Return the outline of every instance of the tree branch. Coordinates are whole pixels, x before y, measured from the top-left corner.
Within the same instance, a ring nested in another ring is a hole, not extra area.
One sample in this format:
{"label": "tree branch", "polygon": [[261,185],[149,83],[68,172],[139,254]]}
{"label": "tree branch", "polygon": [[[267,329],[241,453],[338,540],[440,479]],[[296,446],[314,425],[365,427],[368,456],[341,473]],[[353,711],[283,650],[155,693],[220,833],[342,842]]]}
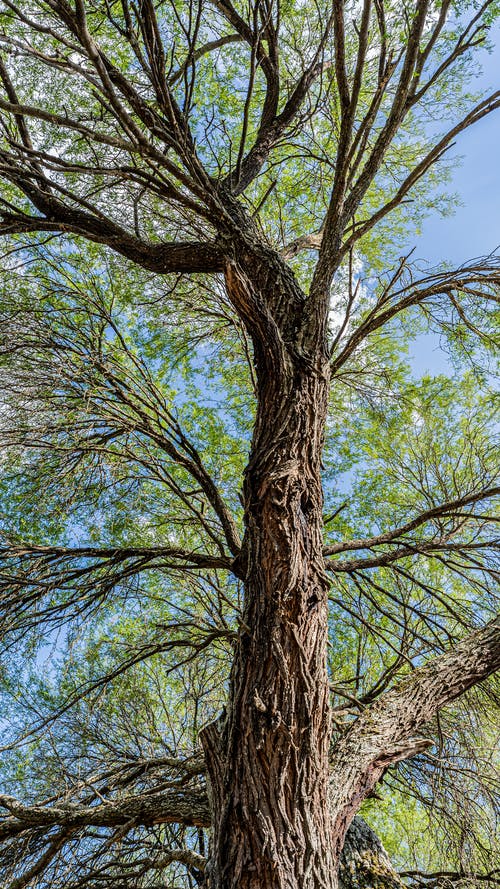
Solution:
{"label": "tree branch", "polygon": [[348,560],[327,560],[326,564],[327,570],[333,573],[349,573],[361,570],[387,566],[399,560],[420,555],[429,556],[449,552],[454,552],[465,554],[490,549],[496,552],[500,543],[500,539],[496,539],[473,543],[459,542],[452,542],[446,540],[417,541],[413,544],[399,547],[390,552],[385,552],[370,558],[364,558]]}
{"label": "tree branch", "polygon": [[500,286],[500,259],[496,256],[490,256],[455,270],[446,270],[415,281],[410,278],[410,282],[396,291],[392,291],[395,281],[399,280],[399,275],[393,277],[373,307],[365,316],[337,354],[333,356],[331,368],[333,377],[363,341],[371,334],[382,327],[397,315],[408,308],[423,304],[434,297],[447,296],[453,301],[453,294],[462,292],[484,300],[499,301],[498,291]]}
{"label": "tree branch", "polygon": [[453,648],[420,667],[396,686],[382,695],[360,715],[334,747],[332,762],[332,773],[334,777],[334,789],[332,793],[332,807],[335,821],[340,827],[341,840],[360,803],[376,784],[385,769],[391,764],[416,755],[432,743],[426,739],[413,736],[433,718],[438,711],[473,686],[485,679],[500,667],[500,616],[479,630],[471,634]]}
{"label": "tree branch", "polygon": [[327,556],[351,550],[371,549],[372,547],[388,543],[402,538],[411,531],[433,519],[452,516],[461,510],[464,506],[500,495],[500,487],[496,486],[479,491],[475,491],[463,497],[442,503],[423,512],[401,526],[368,538],[361,538],[329,545],[324,548],[323,553]]}
{"label": "tree branch", "polygon": [[38,232],[53,232],[61,234],[67,233],[82,236],[94,242],[104,244],[143,268],[160,274],[179,273],[191,274],[196,273],[214,273],[223,271],[224,259],[221,250],[214,242],[178,242],[153,244],[138,239],[109,219],[103,219],[73,208],[67,208],[57,201],[58,205],[50,214],[43,216],[31,216],[20,211],[16,213],[0,211],[0,235],[5,235]]}
{"label": "tree branch", "polygon": [[[272,61],[261,49],[260,40],[257,49],[257,57],[263,67],[268,85],[266,100],[263,106],[260,124],[256,139],[250,150],[240,163],[237,178],[232,171],[225,181],[225,185],[236,195],[242,194],[259,173],[273,148],[295,120],[314,82],[332,63],[321,60],[333,22],[333,13],[327,22],[322,36],[310,65],[306,68],[296,83],[282,111],[278,115],[279,86],[277,60]],[[226,16],[231,23],[248,43],[253,46],[252,32],[244,22],[235,20],[235,11],[226,0],[218,0],[214,3]]]}
{"label": "tree branch", "polygon": [[206,827],[210,825],[211,816],[208,799],[204,789],[184,787],[151,793],[143,796],[133,795],[97,805],[88,806],[69,803],[63,803],[55,806],[25,805],[16,799],[4,794],[0,796],[0,806],[9,811],[9,816],[0,821],[0,839],[4,840],[18,835],[28,828],[57,825],[66,828],[74,828],[86,826],[112,827],[126,824],[133,820],[136,824],[150,825],[176,822],[187,825]]}

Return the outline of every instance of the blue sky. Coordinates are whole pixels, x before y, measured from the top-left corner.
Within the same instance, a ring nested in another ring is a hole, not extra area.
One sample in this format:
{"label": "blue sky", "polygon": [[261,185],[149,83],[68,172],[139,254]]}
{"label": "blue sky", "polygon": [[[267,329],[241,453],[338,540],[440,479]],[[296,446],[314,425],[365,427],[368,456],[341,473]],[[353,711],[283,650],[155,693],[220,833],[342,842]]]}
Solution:
{"label": "blue sky", "polygon": [[[500,247],[500,109],[484,118],[461,135],[452,151],[462,161],[457,161],[452,180],[449,185],[450,192],[456,192],[461,202],[453,216],[444,218],[436,214],[429,216],[422,226],[422,235],[410,242],[409,249],[416,247],[414,258],[427,260],[433,265],[446,261],[458,265],[476,257],[486,255]],[[412,351],[412,366],[416,372],[449,373],[453,372],[445,352],[440,348],[438,336],[430,334],[416,338]],[[479,88],[491,93],[500,88],[500,26],[496,27],[494,36],[495,50],[492,54],[482,53],[482,76],[476,81]]]}
{"label": "blue sky", "polygon": [[[469,259],[490,253],[500,245],[500,108],[481,120],[458,138],[453,153],[462,157],[462,163],[457,163],[450,189],[458,193],[462,202],[453,217],[444,218],[434,215],[424,223],[422,235],[416,242],[418,256],[430,260],[433,264],[445,260],[460,264]],[[482,53],[483,73],[477,84],[489,92],[500,89],[500,26],[495,29],[495,50],[492,54]]]}

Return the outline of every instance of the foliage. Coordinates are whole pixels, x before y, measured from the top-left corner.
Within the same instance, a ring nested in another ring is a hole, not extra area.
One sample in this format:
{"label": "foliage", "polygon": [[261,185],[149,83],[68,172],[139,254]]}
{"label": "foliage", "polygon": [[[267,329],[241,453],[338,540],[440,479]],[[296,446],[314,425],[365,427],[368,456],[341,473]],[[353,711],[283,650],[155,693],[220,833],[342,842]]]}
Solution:
{"label": "foliage", "polygon": [[[313,293],[331,225],[331,201],[342,164],[344,80],[357,95],[346,198],[351,205],[334,262],[324,271],[332,296],[328,337],[333,370],[323,463],[326,568],[330,578],[330,670],[335,735],[340,736],[387,688],[485,623],[496,613],[498,476],[493,366],[499,277],[498,257],[476,260],[458,269],[428,269],[399,254],[428,211],[449,212],[452,199],[441,191],[450,162],[446,153],[456,135],[500,104],[497,93],[485,100],[473,94],[475,55],[497,13],[495,4],[435,3],[424,21],[408,106],[378,163],[379,140],[390,123],[420,3],[377,3],[362,59],[363,10],[349,4],[342,65],[327,6],[285,0],[278,19],[274,5],[180,4],[76,3],[81,33],[62,0],[18,5],[4,1],[1,39],[2,121],[2,232],[7,236],[0,313],[1,480],[0,617],[2,623],[3,791],[27,804],[91,806],[168,792],[204,793],[198,746],[199,729],[223,710],[234,649],[243,628],[243,583],[234,568],[244,528],[242,485],[256,416],[257,384],[251,331],[230,300],[217,264],[202,269],[198,242],[215,251],[235,232],[231,212],[251,214],[263,245],[288,261],[304,291]],[[491,678],[453,703],[431,726],[432,749],[389,769],[381,787],[384,799],[365,802],[365,813],[403,871],[449,872],[476,883],[494,868],[496,681]],[[198,883],[207,846],[203,820],[169,819],[154,825],[135,816],[124,823],[33,827],[7,838],[1,864],[9,889],[31,886],[176,887]],[[451,356],[449,375],[416,377],[408,353],[423,331],[437,332]],[[195,268],[173,267],[164,246],[192,244]]]}

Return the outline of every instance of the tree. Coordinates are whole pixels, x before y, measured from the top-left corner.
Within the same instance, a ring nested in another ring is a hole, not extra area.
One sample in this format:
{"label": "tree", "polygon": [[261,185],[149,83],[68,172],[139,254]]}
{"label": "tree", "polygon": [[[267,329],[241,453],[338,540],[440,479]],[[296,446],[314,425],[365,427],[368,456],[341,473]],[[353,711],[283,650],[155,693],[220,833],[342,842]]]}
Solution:
{"label": "tree", "polygon": [[[84,702],[160,653],[167,654],[163,674],[180,677],[191,663],[209,670],[207,710],[223,713],[200,730],[204,756],[144,759],[72,780],[70,798],[48,797],[44,773],[32,779],[35,799],[1,796],[9,887],[56,885],[55,864],[67,886],[159,886],[158,871],[180,861],[201,881],[202,858],[192,845],[176,850],[182,826],[213,827],[205,881],[210,888],[334,887],[348,826],[388,769],[428,750],[442,710],[459,721],[461,699],[477,714],[495,699],[489,678],[500,665],[499,622],[493,615],[495,571],[494,498],[498,495],[485,358],[491,348],[500,275],[496,255],[457,267],[419,271],[401,251],[402,232],[432,201],[445,156],[460,133],[500,106],[500,92],[475,100],[465,92],[465,72],[497,12],[494,3],[383,2],[317,4],[256,2],[239,6],[220,0],[204,3],[41,0],[35,4],[2,0],[1,231],[9,244],[2,319],[6,517],[3,549],[2,612],[7,645],[29,645],[38,625],[50,633],[69,623],[85,632],[92,617],[103,632],[86,637],[86,664],[64,674],[56,690],[37,688],[38,725],[20,732],[26,742],[48,726],[84,723],[86,767],[113,732],[96,734]],[[398,343],[427,322],[473,367],[460,383],[410,380],[398,356]],[[194,397],[211,373],[228,401],[218,412]],[[44,771],[69,757],[74,741],[70,733],[52,755],[46,739]],[[136,851],[140,827],[161,824],[152,853]],[[346,504],[339,478],[358,461],[361,473]],[[350,835],[378,845],[357,820]],[[88,870],[69,864],[75,843]],[[29,500],[51,505],[34,519]],[[446,123],[443,133],[425,122],[434,117]],[[208,769],[210,800],[199,781]],[[23,856],[21,876],[8,870]],[[232,662],[226,686],[222,665]],[[174,843],[160,860],[157,848]]]}

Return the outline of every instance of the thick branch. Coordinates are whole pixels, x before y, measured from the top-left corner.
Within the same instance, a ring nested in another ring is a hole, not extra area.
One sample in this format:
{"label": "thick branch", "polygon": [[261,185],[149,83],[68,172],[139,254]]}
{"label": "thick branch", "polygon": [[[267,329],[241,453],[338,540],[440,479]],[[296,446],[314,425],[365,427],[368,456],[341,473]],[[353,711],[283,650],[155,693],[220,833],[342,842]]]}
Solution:
{"label": "thick branch", "polygon": [[22,213],[1,212],[0,217],[0,235],[39,232],[69,233],[82,236],[94,242],[104,244],[144,268],[160,274],[177,273],[213,273],[223,271],[223,256],[219,247],[213,242],[181,242],[152,244],[138,239],[109,219],[105,220],[76,209],[64,207],[60,202],[56,212],[47,216],[32,216]]}
{"label": "thick branch", "polygon": [[109,561],[115,564],[131,559],[140,559],[142,565],[164,560],[175,560],[187,566],[209,569],[231,567],[231,560],[220,556],[214,556],[204,553],[163,546],[143,547],[84,547],[47,546],[31,544],[17,544],[10,546],[0,546],[0,561],[9,558],[43,557],[50,561],[58,559],[95,559],[98,563],[102,560]]}
{"label": "thick branch", "polygon": [[32,827],[59,825],[66,828],[89,826],[112,827],[126,824],[133,821],[137,824],[150,825],[172,822],[205,827],[210,825],[210,807],[204,788],[173,788],[166,791],[158,792],[142,796],[133,795],[109,802],[104,802],[97,806],[87,806],[75,804],[62,804],[54,806],[33,805],[28,806],[7,795],[0,795],[0,806],[9,811],[9,816],[0,822],[0,839],[11,838]]}
{"label": "thick branch", "polygon": [[500,668],[500,618],[496,618],[480,630],[470,635],[455,647],[416,670],[394,688],[385,693],[363,712],[337,744],[334,750],[332,768],[334,787],[332,794],[332,806],[335,818],[340,828],[339,837],[346,830],[361,803],[380,778],[385,769],[391,764],[410,757],[423,750],[433,742],[413,736],[426,725],[441,708]]}
{"label": "thick branch", "polygon": [[[56,843],[58,849],[79,830],[96,827],[127,828],[173,822],[208,828],[211,822],[210,805],[204,784],[179,791],[170,789],[147,796],[130,796],[93,806],[62,804],[51,806],[26,806],[11,797],[0,797],[0,804],[11,813],[0,823],[0,840],[6,841],[36,828],[59,826],[59,830],[49,847],[50,852]],[[403,885],[379,839],[362,818],[355,818],[347,834],[340,865],[339,879],[341,889],[362,889],[369,886],[378,889],[401,889]],[[203,871],[205,862],[203,857],[187,850],[165,850],[158,859],[151,861],[151,868],[156,871],[175,861],[179,861]],[[43,872],[53,856],[46,853],[37,863],[36,873]]]}

